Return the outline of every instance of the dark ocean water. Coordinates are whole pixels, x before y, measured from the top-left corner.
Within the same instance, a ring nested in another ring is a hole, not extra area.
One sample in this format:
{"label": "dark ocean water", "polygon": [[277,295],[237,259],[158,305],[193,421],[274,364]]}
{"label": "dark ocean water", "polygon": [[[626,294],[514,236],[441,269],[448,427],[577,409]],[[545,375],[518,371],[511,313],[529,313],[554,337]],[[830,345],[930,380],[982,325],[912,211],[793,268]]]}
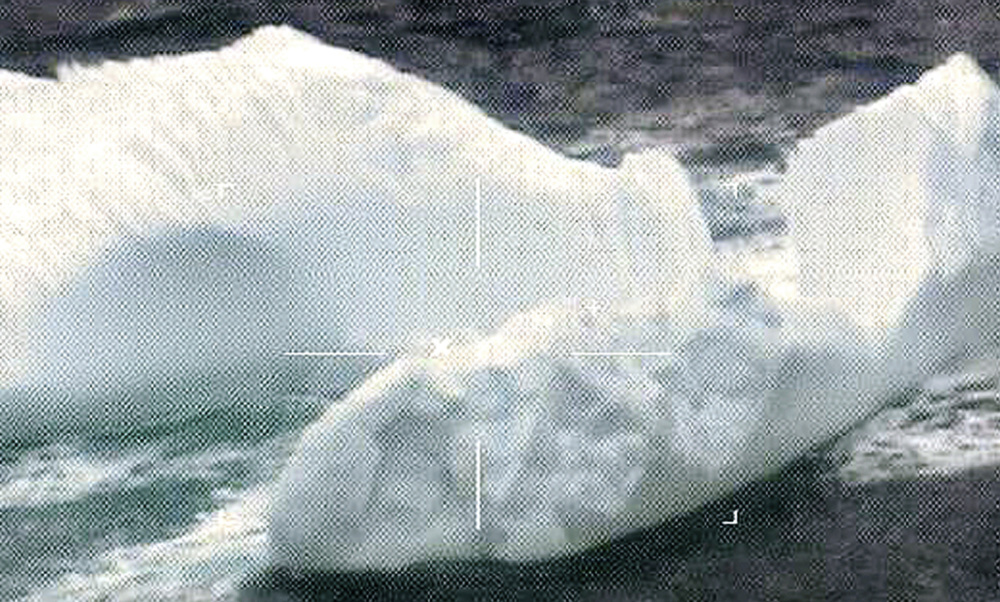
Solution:
{"label": "dark ocean water", "polygon": [[785,146],[863,101],[874,99],[959,51],[970,53],[990,72],[1000,67],[1000,17],[992,0],[773,0],[572,0],[445,2],[435,0],[287,1],[236,0],[218,3],[201,0],[15,0],[0,7],[0,66],[45,75],[63,60],[87,61],[218,47],[263,23],[287,23],[337,45],[357,49],[461,93],[505,123],[569,153],[614,163],[622,151],[650,144],[674,144],[690,164],[724,165],[778,161]]}
{"label": "dark ocean water", "polygon": [[[248,602],[283,600],[399,600],[528,601],[532,600],[645,601],[718,600],[735,601],[812,600],[996,600],[998,591],[996,527],[1000,522],[1000,473],[996,468],[976,470],[962,476],[897,480],[868,486],[849,485],[825,475],[821,460],[802,460],[768,480],[747,487],[696,512],[575,557],[526,565],[470,563],[420,567],[396,574],[292,574],[283,570],[262,571],[245,580],[239,599]],[[738,525],[724,525],[735,507],[740,509]]]}

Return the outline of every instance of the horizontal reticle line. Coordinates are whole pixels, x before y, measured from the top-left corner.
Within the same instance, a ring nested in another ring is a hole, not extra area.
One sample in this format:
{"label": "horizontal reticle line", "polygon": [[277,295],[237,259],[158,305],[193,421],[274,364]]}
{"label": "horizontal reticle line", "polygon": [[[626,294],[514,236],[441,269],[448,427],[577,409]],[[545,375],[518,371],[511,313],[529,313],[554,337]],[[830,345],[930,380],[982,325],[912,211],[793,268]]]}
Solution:
{"label": "horizontal reticle line", "polygon": [[[380,352],[350,351],[302,351],[300,352],[284,352],[283,356],[296,357],[372,357],[386,356],[391,354]],[[618,357],[641,356],[671,357],[677,355],[671,352],[614,351],[603,351],[601,352],[572,352],[568,355],[575,356],[605,356]]]}
{"label": "horizontal reticle line", "polygon": [[320,357],[351,357],[374,356],[386,356],[390,354],[379,352],[349,351],[303,351],[301,352],[284,352],[283,356],[297,356]]}
{"label": "horizontal reticle line", "polygon": [[670,352],[651,352],[629,351],[620,351],[618,352],[608,351],[602,352],[571,352],[570,355],[575,356],[652,356],[671,357],[677,354]]}

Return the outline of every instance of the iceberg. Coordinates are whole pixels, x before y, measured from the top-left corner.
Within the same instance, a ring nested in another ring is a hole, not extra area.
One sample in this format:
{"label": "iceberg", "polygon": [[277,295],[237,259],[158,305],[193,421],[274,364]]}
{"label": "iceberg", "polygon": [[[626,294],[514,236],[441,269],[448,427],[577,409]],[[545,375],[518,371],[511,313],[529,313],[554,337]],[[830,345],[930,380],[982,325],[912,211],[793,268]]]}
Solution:
{"label": "iceberg", "polygon": [[[722,277],[710,261],[685,304],[658,304],[655,297],[623,300],[596,314],[575,305],[546,304],[516,315],[490,336],[464,344],[439,357],[404,356],[372,376],[307,429],[276,486],[269,531],[273,564],[316,571],[393,570],[416,563],[468,558],[522,562],[575,552],[681,514],[769,473],[865,417],[940,363],[990,344],[997,336],[998,245],[998,120],[996,87],[969,58],[959,55],[906,88],[823,128],[796,150],[778,193],[789,213],[801,271],[799,282],[772,296],[762,286]],[[694,260],[686,251],[668,261],[674,265]]]}
{"label": "iceberg", "polygon": [[[526,136],[507,129],[453,93],[351,51],[335,48],[290,28],[268,26],[217,51],[80,66],[60,66],[57,81],[39,81],[7,73],[0,82],[0,318],[0,410],[7,419],[0,428],[0,441],[45,436],[68,428],[83,432],[177,419],[274,387],[300,387],[318,368],[310,358],[282,357],[284,352],[333,351],[384,353],[387,359],[436,337],[491,331],[511,315],[548,299],[592,299],[595,303],[650,295],[666,306],[686,301],[711,250],[683,171],[670,155],[648,151],[613,169],[563,157]],[[330,391],[343,391],[373,364],[338,362],[314,379]]]}
{"label": "iceberg", "polygon": [[881,346],[887,373],[907,384],[959,355],[967,355],[997,343],[999,313],[994,302],[1000,246],[1000,90],[971,58],[960,53],[911,84],[822,128],[797,146],[780,187],[780,202],[789,215],[800,264],[799,287],[803,296],[827,300],[843,308],[863,329],[870,343]]}

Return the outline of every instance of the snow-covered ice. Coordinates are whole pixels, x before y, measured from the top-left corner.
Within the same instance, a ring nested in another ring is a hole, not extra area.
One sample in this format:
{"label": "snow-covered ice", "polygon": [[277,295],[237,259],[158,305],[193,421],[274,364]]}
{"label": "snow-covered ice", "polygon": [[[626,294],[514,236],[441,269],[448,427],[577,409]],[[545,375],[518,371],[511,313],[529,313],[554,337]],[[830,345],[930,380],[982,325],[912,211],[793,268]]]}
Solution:
{"label": "snow-covered ice", "polygon": [[[796,305],[778,306],[749,293],[729,306],[694,308],[671,314],[634,306],[597,312],[575,306],[544,306],[514,318],[490,337],[453,349],[444,357],[405,357],[376,374],[307,429],[275,493],[270,533],[273,559],[278,564],[315,569],[392,568],[430,559],[471,557],[526,560],[571,552],[655,523],[707,501],[798,456],[810,446],[859,419],[873,407],[865,351],[850,324]],[[475,530],[475,441],[482,445],[482,530]],[[579,355],[604,352],[652,353],[646,356]]]}
{"label": "snow-covered ice", "polygon": [[[265,27],[219,51],[61,69],[56,83],[0,74],[0,260],[0,440],[40,437],[65,429],[124,428],[178,418],[310,375],[313,393],[335,395],[375,366],[280,357],[283,351],[380,351],[388,362],[309,427],[276,485],[269,526],[271,562],[304,569],[391,568],[427,559],[467,557],[525,560],[576,551],[682,513],[774,470],[851,425],[934,369],[995,344],[1000,284],[1000,123],[997,88],[968,57],[957,56],[917,82],[819,131],[796,150],[776,194],[792,220],[792,246],[777,246],[765,261],[715,255],[687,176],[669,152],[628,155],[617,170],[565,158],[494,121],[451,92],[284,27]],[[66,464],[85,492],[130,467]],[[6,495],[9,506],[33,502],[17,483]],[[455,341],[441,353],[409,353],[441,339]],[[476,495],[475,442],[483,448],[481,491]],[[474,528],[478,496],[483,528]]]}

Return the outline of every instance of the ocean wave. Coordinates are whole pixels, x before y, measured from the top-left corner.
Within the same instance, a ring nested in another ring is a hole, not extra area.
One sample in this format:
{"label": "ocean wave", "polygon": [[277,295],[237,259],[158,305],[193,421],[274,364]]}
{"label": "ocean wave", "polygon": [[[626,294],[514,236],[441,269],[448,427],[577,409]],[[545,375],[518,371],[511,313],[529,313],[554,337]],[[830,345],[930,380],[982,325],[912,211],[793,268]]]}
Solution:
{"label": "ocean wave", "polygon": [[45,602],[61,600],[95,601],[111,599],[121,601],[154,599],[159,601],[236,600],[239,581],[243,575],[263,566],[266,561],[266,518],[269,498],[266,486],[245,491],[234,501],[202,518],[197,524],[179,536],[150,543],[113,549],[22,598],[19,602]]}

